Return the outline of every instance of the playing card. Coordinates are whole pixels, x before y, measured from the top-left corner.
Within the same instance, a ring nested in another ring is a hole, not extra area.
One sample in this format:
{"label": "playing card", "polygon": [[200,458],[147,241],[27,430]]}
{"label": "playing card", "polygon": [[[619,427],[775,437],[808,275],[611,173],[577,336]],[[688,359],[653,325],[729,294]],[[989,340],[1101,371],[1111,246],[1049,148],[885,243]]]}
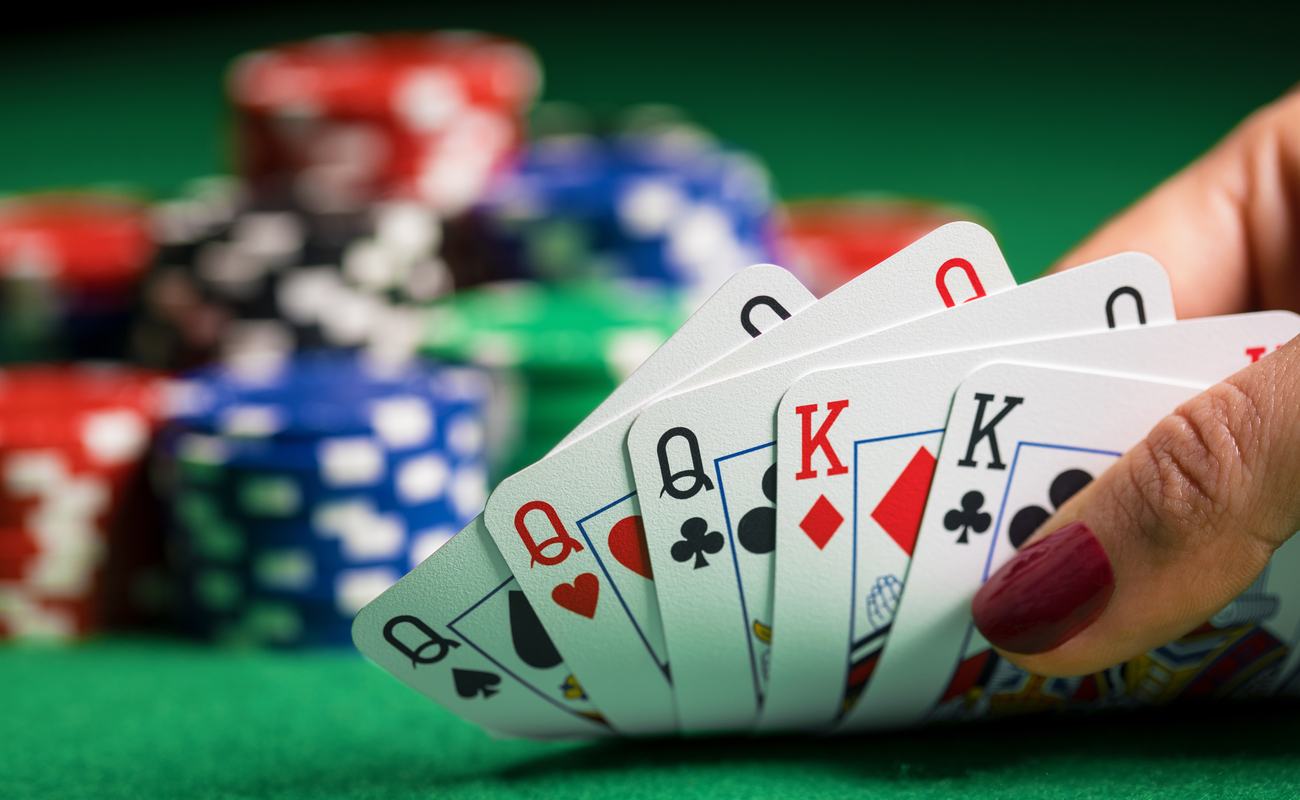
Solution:
{"label": "playing card", "polygon": [[546,738],[590,737],[611,733],[496,553],[480,517],[362,611],[354,622],[354,638],[359,649],[393,675],[465,719],[498,734]]}
{"label": "playing card", "polygon": [[763,699],[768,649],[771,641],[771,554],[775,546],[776,491],[774,414],[785,387],[804,372],[822,366],[950,349],[953,342],[974,342],[1065,333],[1103,326],[1109,297],[1121,291],[1134,293],[1144,303],[1144,317],[1159,322],[1173,318],[1166,275],[1151,258],[1129,253],[1086,268],[1050,278],[902,326],[789,359],[656,402],[642,411],[628,436],[628,450],[640,493],[642,515],[670,653],[681,722],[687,730],[729,730],[752,726]]}
{"label": "playing card", "polygon": [[[763,728],[826,727],[853,703],[866,685],[889,631],[920,523],[954,388],[972,369],[991,361],[1011,360],[1141,374],[1148,377],[1213,381],[1236,370],[1263,351],[1300,333],[1300,318],[1288,312],[1267,312],[1012,344],[824,370],[805,375],[787,390],[778,412],[778,472],[781,482],[777,529],[807,534],[779,537],[776,556],[773,625],[782,634],[773,641],[769,700],[763,711]],[[827,452],[835,452],[848,469],[832,476],[827,469],[802,478],[801,408],[839,406],[843,411],[822,430]]]}
{"label": "playing card", "polygon": [[[562,450],[504,480],[492,494],[485,512],[485,525],[523,588],[531,595],[538,612],[616,727],[625,732],[662,732],[676,728],[668,666],[653,579],[622,443],[634,416],[629,413],[615,419]],[[760,294],[742,306],[744,319],[762,312],[775,322],[790,317],[789,312]],[[703,348],[707,333],[695,336]],[[732,318],[714,324],[731,325]]]}
{"label": "playing card", "polygon": [[[593,736],[609,731],[492,542],[481,515],[422,564],[359,613],[352,631],[359,649],[398,678],[460,716],[498,734],[546,738]],[[743,270],[727,282],[595,412],[557,447],[563,448],[595,429],[612,407],[624,412],[677,381],[684,371],[681,364],[704,364],[735,349],[812,302],[812,295],[781,268],[762,265]]]}
{"label": "playing card", "polygon": [[[622,731],[659,732],[676,724],[653,569],[646,552],[638,501],[622,444],[633,417],[612,422],[579,443],[504,481],[490,498],[486,513],[487,527],[541,617],[602,709]],[[981,294],[985,284],[997,287],[1011,279],[988,233],[974,225],[949,225],[908,249],[928,257],[923,276],[936,305],[946,298]],[[914,286],[922,278],[910,259],[897,257],[878,266],[846,288],[811,307],[770,335],[779,336],[808,312],[826,318],[826,308],[848,310],[852,299],[872,288],[883,297],[898,295],[898,308],[921,308],[925,303],[909,300],[903,286]],[[767,335],[710,369],[725,372],[732,361],[743,362],[749,346],[765,346]]]}
{"label": "playing card", "polygon": [[955,222],[943,225],[854,278],[801,312],[796,319],[740,350],[700,370],[682,389],[706,384],[801,354],[860,337],[888,325],[912,319],[1013,287],[1016,283],[991,233],[973,222]]}
{"label": "playing card", "polygon": [[[1269,692],[1278,680],[1300,615],[1300,548],[1288,546],[1278,551],[1268,571],[1244,594],[1194,633],[1118,668],[1085,678],[1051,679],[1024,673],[996,656],[972,625],[969,604],[980,584],[1005,563],[1052,511],[1112,464],[1162,417],[1205,385],[1165,383],[1111,375],[1002,363],[979,368],[957,387],[913,555],[891,631],[879,663],[860,700],[845,719],[842,730],[913,724],[925,720],[1065,707],[1073,703],[1146,703],[1240,692]],[[1168,352],[1166,358],[1186,365],[1188,375],[1200,373],[1205,351],[1186,347]]]}

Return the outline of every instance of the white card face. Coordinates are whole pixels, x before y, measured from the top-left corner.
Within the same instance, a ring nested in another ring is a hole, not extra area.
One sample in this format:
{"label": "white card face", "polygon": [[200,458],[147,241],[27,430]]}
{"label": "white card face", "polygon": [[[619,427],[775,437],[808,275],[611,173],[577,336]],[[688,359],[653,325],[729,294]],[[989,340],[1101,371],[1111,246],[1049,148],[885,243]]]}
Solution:
{"label": "white card face", "polygon": [[[679,712],[686,730],[725,730],[754,725],[764,692],[772,634],[772,556],[776,527],[775,412],[785,388],[803,373],[820,367],[950,349],[953,342],[988,342],[1080,332],[1104,327],[1118,293],[1128,305],[1141,300],[1143,320],[1160,323],[1174,318],[1166,275],[1151,258],[1127,253],[900,326],[663,399],[643,409],[627,440],[635,476],[671,659]],[[1140,316],[1129,310],[1132,323]]]}
{"label": "white card face", "polygon": [[[1075,705],[1144,705],[1180,699],[1269,694],[1285,682],[1285,664],[1295,649],[1300,618],[1300,549],[1294,539],[1276,552],[1268,569],[1247,591],[1191,634],[1120,666],[1083,678],[1049,679],[1025,673],[997,657],[971,624],[969,604],[978,586],[1006,562],[1038,523],[1142,437],[1157,420],[1196,390],[1124,378],[1013,365],[993,365],[977,371],[958,389],[947,429],[972,434],[945,438],[913,559],[890,637],[872,681],[847,721],[849,729],[907,723],[927,718],[960,718]],[[996,427],[1006,470],[993,470],[988,436],[976,444],[975,467],[964,466],[981,401],[975,395],[992,395],[1001,409],[1009,396],[1025,398]],[[990,525],[982,533],[947,514],[974,505],[973,491],[989,499]],[[1203,355],[1188,347],[1182,357],[1189,364]]]}
{"label": "white card face", "polygon": [[[421,565],[360,612],[352,630],[358,649],[404,682],[465,719],[500,735],[540,738],[575,738],[609,733],[608,720],[595,709],[566,661],[544,655],[560,652],[525,595],[496,548],[481,515]],[[556,453],[599,427],[600,420],[628,410],[681,379],[684,364],[705,364],[751,341],[754,336],[811,304],[814,297],[787,272],[777,267],[762,265],[746,269],[728,281],[594,413],[560,444]],[[441,641],[456,641],[442,650]]]}
{"label": "white card face", "polygon": [[[762,717],[765,729],[826,727],[838,718],[867,685],[889,631],[918,530],[954,390],[965,376],[985,362],[1009,360],[1138,374],[1151,378],[1215,382],[1300,332],[1300,318],[1289,312],[1266,312],[1012,344],[818,371],[800,379],[784,394],[778,414],[779,531],[802,532],[778,538],[774,598],[774,629],[769,698]],[[823,469],[802,479],[801,409],[827,407],[834,404],[843,410],[824,431],[826,445],[849,469],[833,476]]]}

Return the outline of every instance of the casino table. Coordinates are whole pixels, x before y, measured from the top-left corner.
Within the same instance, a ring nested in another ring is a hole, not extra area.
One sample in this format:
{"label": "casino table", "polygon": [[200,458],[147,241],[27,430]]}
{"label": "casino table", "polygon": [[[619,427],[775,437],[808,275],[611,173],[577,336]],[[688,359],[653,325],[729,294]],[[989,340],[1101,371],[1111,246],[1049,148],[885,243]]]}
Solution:
{"label": "casino table", "polygon": [[[978,209],[997,234],[1019,279],[1031,278],[1097,224],[1206,147],[1251,109],[1286,90],[1296,79],[1293,25],[1268,6],[1182,3],[1165,8],[1067,4],[1035,17],[1008,3],[844,10],[843,5],[803,1],[797,22],[788,9],[671,3],[632,7],[482,2],[453,8],[377,1],[360,4],[226,3],[215,10],[114,5],[71,21],[41,10],[36,22],[0,31],[0,192],[101,183],[128,184],[160,196],[225,164],[220,73],[232,54],[269,42],[334,30],[445,27],[489,28],[530,42],[546,66],[546,96],[609,109],[650,99],[681,106],[705,126],[764,157],[783,196],[802,197],[868,190],[955,201]],[[0,794],[6,798],[111,797],[831,797],[1293,797],[1300,793],[1300,708],[1287,704],[1086,719],[1021,721],[844,739],[725,739],[592,744],[498,741],[427,702],[352,652],[223,651],[169,639],[110,636],[75,647],[8,646],[0,650]]]}
{"label": "casino table", "polygon": [[418,697],[358,656],[210,651],[197,646],[163,641],[115,640],[71,650],[25,648],[4,653],[0,674],[6,689],[0,724],[0,768],[7,798],[352,798],[525,798],[906,797],[1134,798],[1295,797],[1300,788],[1300,759],[1295,758],[1300,719],[1296,705],[1191,711],[1110,719],[1004,723],[845,739],[714,739],[579,743],[541,743],[496,740]]}

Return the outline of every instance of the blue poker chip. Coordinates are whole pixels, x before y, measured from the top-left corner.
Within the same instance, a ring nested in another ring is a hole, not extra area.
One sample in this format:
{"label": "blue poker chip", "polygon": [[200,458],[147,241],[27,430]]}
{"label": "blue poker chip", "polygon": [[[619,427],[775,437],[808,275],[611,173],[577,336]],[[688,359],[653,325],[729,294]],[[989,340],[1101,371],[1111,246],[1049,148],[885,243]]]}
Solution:
{"label": "blue poker chip", "polygon": [[204,493],[187,490],[174,500],[176,521],[186,527],[186,540],[180,543],[190,557],[231,564],[258,551],[312,547],[317,567],[332,568],[409,561],[407,570],[421,562],[437,545],[451,537],[482,503],[482,493],[470,481],[481,483],[482,475],[465,478],[464,498],[444,498],[411,506],[377,502],[375,497],[356,494],[320,501],[299,513],[278,518],[265,514],[256,516],[230,509],[223,492]]}
{"label": "blue poker chip", "polygon": [[288,434],[312,435],[370,431],[400,437],[409,435],[401,426],[427,423],[427,410],[420,406],[442,400],[483,402],[487,389],[486,378],[468,369],[413,362],[391,365],[354,353],[319,351],[242,367],[219,365],[189,373],[174,383],[169,394],[169,418],[184,429],[251,438]]}
{"label": "blue poker chip", "polygon": [[523,155],[516,166],[474,211],[489,239],[496,241],[499,261],[513,264],[512,273],[545,278],[611,277],[638,279],[697,289],[714,287],[740,268],[772,259],[772,195],[765,169],[751,156],[719,145],[689,128],[671,128],[654,132],[614,136],[555,136],[536,141]]}
{"label": "blue poker chip", "polygon": [[421,363],[394,368],[372,365],[356,354],[306,354],[254,375],[214,367],[182,378],[170,424],[162,440],[173,519],[170,558],[184,585],[184,626],[196,635],[228,642],[290,646],[346,644],[349,621],[362,606],[419,563],[481,511],[486,498],[485,413],[488,385],[476,371]]}
{"label": "blue poker chip", "polygon": [[226,645],[280,648],[322,647],[348,647],[351,643],[350,631],[354,613],[331,602],[314,602],[249,593],[237,582],[218,572],[206,572],[195,577],[197,589],[182,598],[180,620],[183,631],[192,636]]}

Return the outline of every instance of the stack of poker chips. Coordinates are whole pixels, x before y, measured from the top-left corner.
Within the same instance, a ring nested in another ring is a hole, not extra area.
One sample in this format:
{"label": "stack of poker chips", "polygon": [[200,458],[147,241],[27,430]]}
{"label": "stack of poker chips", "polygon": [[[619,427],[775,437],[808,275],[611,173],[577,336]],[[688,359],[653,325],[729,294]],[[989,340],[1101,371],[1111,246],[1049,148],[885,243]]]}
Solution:
{"label": "stack of poker chips", "polygon": [[120,358],[124,354],[137,283],[150,262],[154,250],[145,207],[132,198],[104,191],[16,196],[0,201],[0,359],[7,362],[91,358]]}
{"label": "stack of poker chips", "polygon": [[530,145],[514,168],[495,183],[471,214],[472,220],[500,271],[543,280],[582,278],[627,278],[655,282],[700,293],[711,291],[736,270],[770,259],[771,192],[766,171],[752,156],[721,146],[697,127],[671,120],[655,124],[629,125],[615,132],[559,133],[540,137]]}
{"label": "stack of poker chips", "polygon": [[478,199],[491,178],[510,161],[522,141],[524,118],[540,87],[540,69],[534,55],[521,44],[500,37],[468,32],[329,36],[250,53],[236,62],[229,76],[228,93],[236,113],[239,170],[261,194],[281,195],[317,211],[358,207],[374,199],[416,199],[441,213],[456,214]]}
{"label": "stack of poker chips", "polygon": [[178,381],[163,449],[174,515],[168,555],[180,587],[179,605],[185,629],[199,636],[224,642],[283,646],[348,644],[350,623],[357,610],[419,563],[481,510],[486,494],[484,410],[488,388],[480,373],[462,368],[415,364],[393,366],[338,352],[299,355],[288,361],[209,367]]}
{"label": "stack of poker chips", "polygon": [[820,298],[936,228],[953,221],[980,218],[972,209],[924,201],[886,196],[861,196],[805,200],[784,204],[778,214],[776,250],[778,261],[799,275],[805,284]]}
{"label": "stack of poker chips", "polygon": [[683,322],[688,310],[679,292],[660,285],[610,281],[577,281],[552,284],[520,281],[492,283],[447,297],[428,309],[422,353],[434,359],[477,366],[493,377],[494,386],[490,428],[493,475],[499,478],[536,461],[593,410]]}
{"label": "stack of poker chips", "polygon": [[157,375],[122,368],[78,365],[55,367],[20,367],[0,373],[0,638],[75,638],[90,633],[136,598],[127,595],[142,588],[131,581],[150,579],[143,570],[161,567],[157,522],[140,501],[147,453],[162,410],[163,382]]}
{"label": "stack of poker chips", "polygon": [[186,368],[246,353],[279,354],[314,348],[361,348],[398,356],[414,350],[422,329],[417,308],[468,277],[452,275],[444,253],[449,245],[448,229],[428,207],[410,201],[379,201],[356,210],[327,212],[257,206],[237,180],[209,179],[197,183],[180,198],[158,205],[153,214],[160,254],[143,285],[141,311],[131,346],[137,360],[161,368]]}

